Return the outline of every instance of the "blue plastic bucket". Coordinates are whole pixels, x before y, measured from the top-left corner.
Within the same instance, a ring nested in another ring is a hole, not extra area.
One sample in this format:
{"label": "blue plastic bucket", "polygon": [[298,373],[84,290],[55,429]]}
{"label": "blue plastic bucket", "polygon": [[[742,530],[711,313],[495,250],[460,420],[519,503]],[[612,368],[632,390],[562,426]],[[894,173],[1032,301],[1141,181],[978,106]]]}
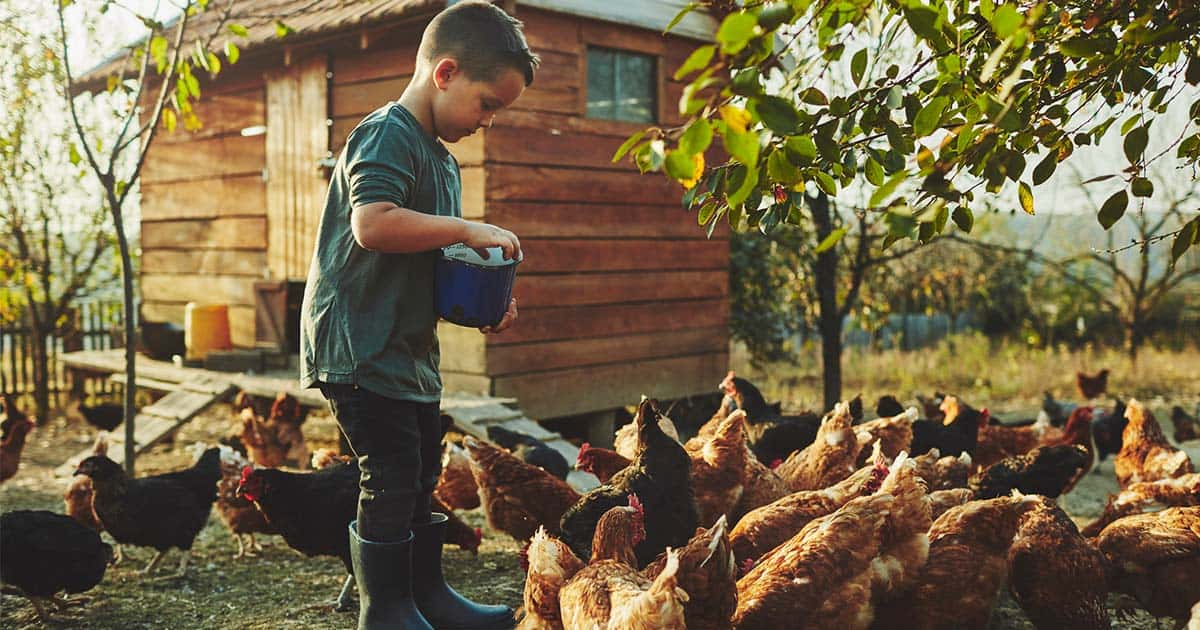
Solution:
{"label": "blue plastic bucket", "polygon": [[501,248],[488,248],[489,257],[485,260],[473,249],[461,244],[444,247],[436,265],[435,291],[437,312],[440,317],[454,324],[470,327],[494,326],[502,320],[510,303],[517,265],[521,260],[504,260]]}

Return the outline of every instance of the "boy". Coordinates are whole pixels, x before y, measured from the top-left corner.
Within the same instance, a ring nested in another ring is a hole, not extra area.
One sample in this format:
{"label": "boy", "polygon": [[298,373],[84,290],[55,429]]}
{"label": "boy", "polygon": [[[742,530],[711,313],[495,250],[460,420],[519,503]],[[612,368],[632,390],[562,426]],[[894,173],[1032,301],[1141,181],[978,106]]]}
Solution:
{"label": "boy", "polygon": [[[359,628],[512,628],[514,612],[506,606],[479,606],[458,595],[442,580],[441,547],[447,517],[431,512],[430,501],[440,470],[442,427],[439,410],[441,391],[433,280],[438,248],[460,242],[477,249],[499,246],[505,259],[521,256],[519,239],[507,229],[461,219],[461,183],[457,163],[440,141],[455,142],[491,124],[497,111],[512,104],[532,81],[539,58],[528,50],[519,22],[485,0],[458,2],[435,17],[423,32],[413,78],[399,99],[368,115],[350,134],[332,175],[302,307],[301,385],[320,388],[357,458],[361,473],[357,521],[350,526],[350,548],[360,600]],[[482,332],[493,333],[507,329],[518,316],[514,299],[501,323]]]}

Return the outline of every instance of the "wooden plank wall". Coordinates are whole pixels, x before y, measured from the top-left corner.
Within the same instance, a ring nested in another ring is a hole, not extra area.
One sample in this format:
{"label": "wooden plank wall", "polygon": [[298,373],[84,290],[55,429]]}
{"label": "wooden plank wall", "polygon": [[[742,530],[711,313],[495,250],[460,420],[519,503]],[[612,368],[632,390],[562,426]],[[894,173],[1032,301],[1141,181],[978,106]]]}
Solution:
{"label": "wooden plank wall", "polygon": [[327,80],[328,62],[327,55],[318,53],[266,74],[267,134],[268,264],[272,278],[282,280],[302,280],[307,277],[328,182],[327,171],[318,165],[329,149]]}
{"label": "wooden plank wall", "polygon": [[174,133],[161,130],[150,150],[141,179],[141,285],[144,318],[155,320],[167,320],[182,324],[187,301],[229,303],[233,343],[253,346],[255,330],[253,280],[262,277],[267,265],[266,187],[262,179],[265,165],[265,135],[241,136],[242,129],[266,124],[262,68],[247,62],[227,69],[217,82],[202,81],[202,98],[195,110],[204,127],[197,132],[184,131],[181,123]]}
{"label": "wooden plank wall", "polygon": [[[621,26],[523,7],[517,14],[526,24],[527,39],[544,62],[535,81],[510,111],[502,112],[485,138],[487,220],[518,233],[528,259],[520,268],[515,291],[520,307],[520,323],[505,334],[486,338],[486,362],[459,366],[454,358],[457,348],[443,347],[443,362],[448,382],[484,367],[495,395],[519,397],[523,410],[535,417],[553,417],[633,404],[641,393],[664,398],[710,391],[726,369],[728,346],[728,236],[720,233],[711,241],[679,204],[683,188],[660,175],[639,175],[630,162],[610,163],[617,146],[644,125],[586,119],[586,47],[589,43],[659,56],[661,76],[669,78],[696,43]],[[678,124],[677,105],[682,85],[668,81],[658,95],[661,125]]]}

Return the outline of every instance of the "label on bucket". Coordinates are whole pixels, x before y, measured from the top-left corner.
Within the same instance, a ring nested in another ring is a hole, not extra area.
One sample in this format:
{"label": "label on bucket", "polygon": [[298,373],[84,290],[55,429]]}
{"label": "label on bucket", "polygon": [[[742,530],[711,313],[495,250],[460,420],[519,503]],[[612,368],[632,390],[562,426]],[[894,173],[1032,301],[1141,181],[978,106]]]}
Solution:
{"label": "label on bucket", "polygon": [[484,260],[474,249],[460,243],[442,248],[443,257],[450,260],[458,261],[473,265],[485,267],[500,267],[510,265],[520,261],[507,260],[503,259],[503,250],[499,247],[486,248],[489,257]]}

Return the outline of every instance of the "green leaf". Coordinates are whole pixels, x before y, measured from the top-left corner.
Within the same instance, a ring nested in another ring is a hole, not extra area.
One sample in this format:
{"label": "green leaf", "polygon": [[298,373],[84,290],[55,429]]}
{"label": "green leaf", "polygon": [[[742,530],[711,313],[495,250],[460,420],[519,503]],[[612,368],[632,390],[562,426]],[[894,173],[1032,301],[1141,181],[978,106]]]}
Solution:
{"label": "green leaf", "polygon": [[1149,198],[1153,196],[1154,190],[1154,185],[1149,179],[1142,177],[1134,177],[1131,183],[1131,191],[1134,197]]}
{"label": "green leaf", "polygon": [[868,155],[864,166],[865,176],[869,183],[876,186],[880,186],[884,183],[885,175],[882,166]]}
{"label": "green leaf", "polygon": [[741,132],[726,127],[723,136],[723,143],[727,152],[741,163],[753,168],[757,163],[759,148],[758,137],[756,132],[752,130]]}
{"label": "green leaf", "polygon": [[679,148],[689,154],[695,154],[704,152],[710,146],[713,136],[712,124],[707,119],[701,118],[697,118],[688,128],[681,137],[679,143]]}
{"label": "green leaf", "polygon": [[1035,166],[1032,174],[1032,178],[1034,185],[1040,185],[1049,179],[1054,172],[1058,163],[1057,156],[1057,152],[1052,150]]}
{"label": "green leaf", "polygon": [[1128,204],[1128,196],[1126,191],[1122,190],[1115,193],[1106,200],[1099,211],[1098,220],[1106,231],[1119,220],[1125,212]]}
{"label": "green leaf", "polygon": [[175,130],[177,123],[177,119],[175,111],[171,109],[164,108],[162,112],[162,123],[169,133]]}
{"label": "green leaf", "polygon": [[799,169],[788,160],[785,150],[777,150],[772,152],[767,161],[767,170],[770,180],[786,186],[790,186],[795,184],[802,180],[802,175]]}
{"label": "green leaf", "polygon": [[274,23],[275,33],[277,38],[283,38],[294,33],[295,32],[293,28],[281,21],[277,20]]}
{"label": "green leaf", "polygon": [[700,2],[689,2],[673,17],[662,33],[666,34],[688,15],[692,11],[700,7]]}
{"label": "green leaf", "polygon": [[622,143],[615,153],[612,159],[612,163],[618,163],[644,136],[647,131],[643,130],[635,133]]}
{"label": "green leaf", "polygon": [[678,69],[674,73],[673,78],[677,81],[681,80],[690,73],[705,67],[711,62],[716,50],[716,45],[709,44],[695,49]]}
{"label": "green leaf", "polygon": [[1178,261],[1194,243],[1200,242],[1200,217],[1190,221],[1180,230],[1175,239],[1172,246],[1172,263]]}
{"label": "green leaf", "polygon": [[225,42],[224,51],[226,56],[230,64],[236,64],[240,56],[240,49],[231,41]]}
{"label": "green leaf", "polygon": [[1124,139],[1124,151],[1127,158],[1132,164],[1137,164],[1140,160],[1144,152],[1148,142],[1148,132],[1147,127],[1143,125],[1132,130]]}
{"label": "green leaf", "polygon": [[904,17],[913,31],[922,38],[932,43],[935,49],[940,49],[944,41],[944,37],[938,29],[939,13],[931,7],[921,4],[910,4],[904,12]]}
{"label": "green leaf", "polygon": [[998,38],[1003,39],[1008,37],[1014,33],[1024,22],[1024,18],[1014,6],[1009,4],[1005,4],[996,10],[990,20],[990,22]]}
{"label": "green leaf", "polygon": [[917,222],[911,215],[894,212],[887,212],[884,218],[887,225],[889,234],[898,237],[906,237],[912,234],[913,229],[917,227]]}
{"label": "green leaf", "polygon": [[765,31],[773,31],[781,25],[789,21],[794,17],[795,13],[792,6],[786,2],[781,1],[779,2],[772,2],[764,5],[757,19],[759,26]]}
{"label": "green leaf", "polygon": [[248,31],[245,26],[236,23],[232,23],[228,25],[228,30],[233,34],[240,37],[248,37]]}
{"label": "green leaf", "polygon": [[913,123],[914,135],[919,138],[930,135],[939,125],[942,116],[949,103],[949,98],[941,96],[933,99],[923,107],[917,114]]}
{"label": "green leaf", "polygon": [[721,45],[722,51],[728,54],[735,54],[742,50],[754,36],[757,25],[757,19],[754,15],[744,12],[735,12],[726,17],[717,31],[716,38]]}
{"label": "green leaf", "polygon": [[672,150],[667,152],[664,164],[666,172],[669,176],[678,181],[690,180],[694,178],[695,172],[695,164],[691,154],[681,150]]}
{"label": "green leaf", "polygon": [[758,183],[758,172],[756,168],[749,167],[745,169],[745,176],[741,181],[739,186],[727,195],[727,202],[730,207],[740,207],[749,196],[751,192]]}
{"label": "green leaf", "polygon": [[707,224],[714,214],[717,207],[717,202],[710,200],[703,205],[698,212],[697,217],[698,224],[702,226]]}
{"label": "green leaf", "polygon": [[907,178],[907,171],[901,170],[895,174],[874,192],[871,197],[868,205],[871,207],[880,207],[889,198],[899,185],[903,181]]}
{"label": "green leaf", "polygon": [[970,233],[973,227],[974,220],[972,211],[968,208],[964,206],[959,206],[952,213],[951,218],[957,226],[965,232]]}
{"label": "green leaf", "polygon": [[207,60],[206,69],[214,76],[219,74],[221,70],[221,63],[218,57],[212,52],[207,52],[206,54]]}
{"label": "green leaf", "polygon": [[78,150],[77,146],[73,142],[69,146],[69,159],[72,165],[77,165],[82,161],[82,157]]}
{"label": "green leaf", "polygon": [[853,82],[857,85],[861,85],[863,77],[865,72],[868,59],[868,53],[866,47],[854,54],[851,63],[851,75]]}
{"label": "green leaf", "polygon": [[1019,182],[1018,187],[1019,200],[1023,210],[1030,215],[1034,215],[1035,214],[1033,194],[1029,185],[1024,182]]}
{"label": "green leaf", "polygon": [[848,229],[842,226],[841,228],[835,229],[820,242],[814,251],[814,254],[819,254],[834,247],[844,236]]}
{"label": "green leaf", "polygon": [[823,171],[816,171],[815,175],[819,188],[827,194],[833,196],[837,194],[837,185],[833,178],[830,175]]}
{"label": "green leaf", "polygon": [[168,43],[165,37],[157,35],[151,39],[150,46],[150,54],[156,65],[156,69],[158,73],[162,73],[167,64],[167,49]]}
{"label": "green leaf", "polygon": [[1067,57],[1080,58],[1085,58],[1093,56],[1099,53],[1106,53],[1114,51],[1116,47],[1116,41],[1110,36],[1106,37],[1099,35],[1092,36],[1079,36],[1062,42],[1059,47],[1061,52]]}
{"label": "green leaf", "polygon": [[801,101],[810,104],[820,106],[827,106],[829,103],[827,96],[822,91],[815,87],[809,87],[800,93],[799,97]]}
{"label": "green leaf", "polygon": [[756,111],[764,124],[775,133],[782,136],[794,134],[801,123],[800,115],[791,102],[786,99],[775,96],[763,96],[754,101]]}
{"label": "green leaf", "polygon": [[805,166],[812,163],[815,159],[817,154],[817,148],[815,143],[811,137],[806,135],[790,137],[784,145],[790,159],[799,166]]}

